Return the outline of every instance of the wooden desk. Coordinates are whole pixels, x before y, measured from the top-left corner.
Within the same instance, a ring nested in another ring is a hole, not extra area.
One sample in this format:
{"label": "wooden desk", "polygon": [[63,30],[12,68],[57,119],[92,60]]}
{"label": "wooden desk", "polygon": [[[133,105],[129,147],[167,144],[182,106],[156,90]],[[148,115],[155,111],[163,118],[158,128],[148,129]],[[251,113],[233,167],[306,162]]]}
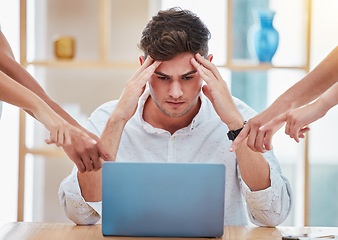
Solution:
{"label": "wooden desk", "polygon": [[[163,240],[186,240],[189,238],[147,238],[125,237],[104,237],[101,232],[101,225],[81,226],[77,226],[72,224],[56,223],[42,223],[20,222],[16,222],[14,223],[10,223],[3,225],[0,229],[0,239],[3,240],[98,240],[102,239],[123,240],[143,240],[147,239],[156,240],[162,239]],[[218,239],[223,240],[281,240],[283,235],[307,233],[318,233],[318,235],[332,235],[330,234],[338,235],[338,228],[328,228],[303,227],[299,228],[295,227],[279,227],[275,228],[257,227],[235,226],[225,226],[224,235]],[[204,239],[202,238],[193,238],[196,239]]]}

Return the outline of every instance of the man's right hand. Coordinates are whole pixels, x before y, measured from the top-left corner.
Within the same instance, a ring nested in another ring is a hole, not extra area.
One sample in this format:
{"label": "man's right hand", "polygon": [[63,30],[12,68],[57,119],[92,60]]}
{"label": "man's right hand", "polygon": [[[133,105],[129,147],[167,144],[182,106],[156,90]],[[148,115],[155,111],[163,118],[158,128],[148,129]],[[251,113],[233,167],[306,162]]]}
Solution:
{"label": "man's right hand", "polygon": [[[142,65],[133,76],[132,78],[128,80],[118,103],[112,114],[108,120],[105,128],[101,136],[102,143],[105,148],[109,150],[112,157],[115,160],[124,127],[128,120],[135,114],[140,96],[143,94],[147,82],[151,77],[156,69],[160,64],[160,62],[155,61],[149,57],[144,61],[143,56],[141,60]],[[97,172],[85,173],[79,173],[77,174],[82,195],[86,201],[93,202],[101,201],[102,191],[101,193],[102,181],[101,171],[95,171]]]}
{"label": "man's right hand", "polygon": [[[99,138],[90,132],[86,132],[94,141],[88,141],[78,134],[74,133],[71,140],[72,144],[71,146],[64,146],[63,148],[68,156],[77,165],[79,172],[83,173],[95,170],[99,170],[102,166],[102,162],[100,158],[106,161],[115,161],[114,157],[116,154],[112,146],[106,142],[104,146]],[[147,82],[161,62],[155,61],[150,57],[148,57],[137,71],[132,78],[128,80],[113,115],[117,116],[125,123],[135,114],[140,96],[143,94]],[[105,147],[110,151],[111,152],[106,151]],[[114,139],[118,136],[114,135]]]}
{"label": "man's right hand", "polygon": [[128,80],[126,84],[117,106],[113,114],[117,114],[121,120],[125,123],[135,114],[140,96],[143,94],[147,82],[153,74],[156,68],[162,63],[158,61],[154,61],[149,55],[142,65],[132,77],[132,78]]}
{"label": "man's right hand", "polygon": [[80,131],[71,131],[70,133],[72,145],[64,146],[63,148],[69,158],[77,165],[78,171],[82,173],[86,172],[95,171],[101,169],[102,165],[101,159],[108,161],[112,161],[114,160],[111,155],[103,146],[100,139],[95,135],[87,131],[82,133],[82,130],[78,129]]}

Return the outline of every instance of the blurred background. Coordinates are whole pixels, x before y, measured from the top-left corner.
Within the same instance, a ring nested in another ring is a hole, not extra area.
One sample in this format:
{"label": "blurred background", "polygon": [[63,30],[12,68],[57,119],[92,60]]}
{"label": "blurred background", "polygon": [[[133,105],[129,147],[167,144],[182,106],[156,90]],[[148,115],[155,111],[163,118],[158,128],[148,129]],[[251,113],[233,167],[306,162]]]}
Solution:
{"label": "blurred background", "polygon": [[[283,1],[271,0],[213,0],[208,2],[201,0],[22,0],[0,0],[0,21],[1,29],[8,40],[18,61],[20,61],[20,38],[22,43],[21,62],[43,87],[50,96],[83,125],[92,112],[101,104],[114,99],[118,99],[125,83],[133,74],[138,67],[138,57],[141,53],[137,47],[142,31],[146,24],[159,10],[177,6],[195,12],[204,22],[212,33],[208,51],[214,55],[214,61],[231,90],[232,94],[241,99],[258,112],[262,111],[274,101],[277,97],[303,77],[321,61],[338,43],[338,20],[337,16],[338,4],[337,0],[287,0]],[[19,109],[10,105],[4,104],[0,127],[0,159],[2,167],[0,177],[2,192],[0,200],[0,222],[16,221],[17,217],[19,157],[20,164],[25,163],[24,184],[24,221],[68,222],[57,196],[59,184],[70,172],[73,166],[72,162],[61,152],[45,145],[43,140],[47,137],[46,132],[42,126],[34,120],[21,114],[21,124],[19,124]],[[307,139],[298,144],[283,133],[283,127],[274,137],[274,151],[281,164],[283,174],[287,176],[293,188],[294,202],[292,213],[282,225],[338,226],[338,153],[335,138],[338,134],[336,123],[338,118],[338,110],[335,106],[326,116],[310,126],[311,130]],[[275,11],[273,25],[279,34],[279,44],[271,63],[260,63],[252,53],[250,38],[248,33],[257,20],[254,13],[257,8]],[[55,40],[63,36],[70,37],[75,40],[74,49],[74,58],[67,60],[60,60],[55,55]],[[20,5],[22,18],[26,12],[24,21],[26,34],[20,28]],[[20,137],[24,145],[19,146]]]}

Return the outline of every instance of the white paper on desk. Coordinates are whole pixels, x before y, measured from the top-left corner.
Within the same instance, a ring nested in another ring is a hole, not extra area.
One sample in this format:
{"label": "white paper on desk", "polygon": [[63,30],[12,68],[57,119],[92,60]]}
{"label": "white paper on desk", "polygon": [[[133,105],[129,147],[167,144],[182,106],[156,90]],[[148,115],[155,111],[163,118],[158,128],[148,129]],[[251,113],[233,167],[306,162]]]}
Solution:
{"label": "white paper on desk", "polygon": [[331,239],[329,240],[334,239],[338,239],[338,236],[332,235],[322,235],[324,236],[320,236],[310,237],[311,236],[305,237],[298,237],[299,240],[320,240]]}

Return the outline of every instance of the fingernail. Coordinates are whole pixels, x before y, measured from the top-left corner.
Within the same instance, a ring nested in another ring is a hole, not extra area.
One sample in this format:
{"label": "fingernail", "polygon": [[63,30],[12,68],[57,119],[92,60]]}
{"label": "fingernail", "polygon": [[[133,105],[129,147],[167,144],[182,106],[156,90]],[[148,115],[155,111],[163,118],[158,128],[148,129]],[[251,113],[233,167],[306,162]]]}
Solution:
{"label": "fingernail", "polygon": [[97,141],[93,139],[92,138],[90,142],[93,144],[97,144]]}
{"label": "fingernail", "polygon": [[195,54],[199,57],[201,57],[200,53]]}

